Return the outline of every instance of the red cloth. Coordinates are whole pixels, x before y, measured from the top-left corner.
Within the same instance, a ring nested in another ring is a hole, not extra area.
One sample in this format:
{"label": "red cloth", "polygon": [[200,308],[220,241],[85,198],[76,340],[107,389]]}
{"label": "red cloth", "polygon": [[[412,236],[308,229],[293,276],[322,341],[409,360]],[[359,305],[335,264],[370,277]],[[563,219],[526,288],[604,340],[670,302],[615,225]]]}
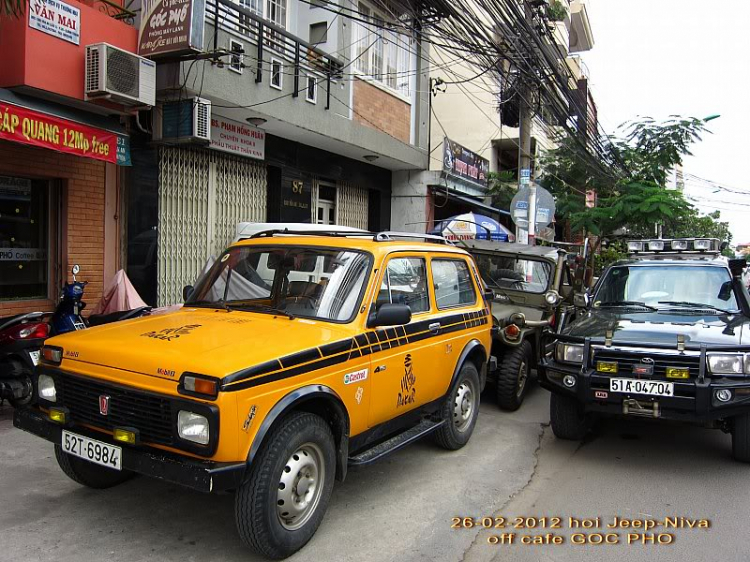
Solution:
{"label": "red cloth", "polygon": [[92,314],[108,314],[114,312],[131,310],[148,305],[141,298],[127,276],[124,270],[121,269],[117,272],[104,289],[102,298],[92,310]]}

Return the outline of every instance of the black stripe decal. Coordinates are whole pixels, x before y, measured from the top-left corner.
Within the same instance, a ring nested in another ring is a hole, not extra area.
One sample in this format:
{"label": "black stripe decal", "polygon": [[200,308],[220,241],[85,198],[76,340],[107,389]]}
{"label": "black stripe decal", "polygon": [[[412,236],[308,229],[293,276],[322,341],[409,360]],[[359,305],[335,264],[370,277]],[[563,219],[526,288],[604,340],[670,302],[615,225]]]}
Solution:
{"label": "black stripe decal", "polygon": [[[240,390],[274,382],[346,362],[360,357],[438,336],[479,326],[489,323],[489,315],[484,310],[470,313],[462,313],[435,319],[426,320],[403,326],[367,332],[348,339],[304,351],[233,373],[222,380],[222,391]],[[431,332],[428,327],[432,322],[440,322],[441,328],[439,332]]]}

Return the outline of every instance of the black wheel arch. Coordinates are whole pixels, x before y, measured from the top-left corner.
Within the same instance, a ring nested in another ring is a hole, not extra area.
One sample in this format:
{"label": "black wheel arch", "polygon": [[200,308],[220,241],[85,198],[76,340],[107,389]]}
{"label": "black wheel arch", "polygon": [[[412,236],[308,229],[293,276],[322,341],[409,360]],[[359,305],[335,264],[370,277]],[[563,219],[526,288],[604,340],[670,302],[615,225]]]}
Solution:
{"label": "black wheel arch", "polygon": [[457,382],[460,371],[464,363],[468,360],[472,361],[475,365],[480,375],[480,386],[483,387],[487,376],[487,366],[489,359],[489,355],[483,344],[477,339],[471,339],[464,347],[455,366],[448,392],[450,393]]}
{"label": "black wheel arch", "polygon": [[346,476],[349,445],[349,438],[350,424],[348,412],[342,400],[337,393],[328,386],[318,384],[314,384],[295,389],[278,401],[263,420],[250,448],[247,459],[246,478],[249,473],[249,468],[269,434],[289,413],[303,411],[318,415],[326,421],[331,428],[336,444],[336,479],[340,481],[344,480]]}

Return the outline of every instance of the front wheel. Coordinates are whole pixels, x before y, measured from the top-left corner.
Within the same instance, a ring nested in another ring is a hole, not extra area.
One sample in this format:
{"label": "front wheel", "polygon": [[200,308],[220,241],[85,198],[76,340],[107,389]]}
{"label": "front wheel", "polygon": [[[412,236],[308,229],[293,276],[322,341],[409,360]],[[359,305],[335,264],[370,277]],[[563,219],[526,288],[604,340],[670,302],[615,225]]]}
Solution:
{"label": "front wheel", "polygon": [[496,394],[499,407],[504,410],[511,411],[517,410],[523,402],[529,383],[532,355],[532,345],[527,341],[523,341],[519,346],[509,349],[503,357],[502,364],[498,370],[497,377]]}
{"label": "front wheel", "polygon": [[750,414],[742,414],[734,417],[732,431],[732,454],[735,460],[746,463],[750,462]]}
{"label": "front wheel", "polygon": [[87,461],[64,452],[60,445],[55,445],[55,455],[59,466],[68,477],[79,484],[96,489],[104,489],[116,486],[128,480],[134,475],[132,472],[124,470],[119,471]]}
{"label": "front wheel", "polygon": [[590,428],[590,420],[577,401],[573,398],[555,393],[552,393],[550,400],[550,417],[552,430],[555,436],[560,439],[571,440],[582,440]]}
{"label": "front wheel", "polygon": [[287,417],[269,436],[255,460],[248,480],[241,485],[235,496],[235,516],[238,533],[245,544],[258,554],[273,559],[286,558],[301,548],[310,540],[320,524],[327,509],[332,491],[335,474],[335,443],[330,427],[320,416],[304,412],[296,412]]}
{"label": "front wheel", "polygon": [[473,432],[479,412],[479,405],[480,387],[479,376],[476,366],[468,360],[461,368],[458,377],[458,383],[446,398],[441,411],[441,419],[446,421],[434,434],[436,443],[441,447],[450,450],[456,450],[464,446],[469,440]]}

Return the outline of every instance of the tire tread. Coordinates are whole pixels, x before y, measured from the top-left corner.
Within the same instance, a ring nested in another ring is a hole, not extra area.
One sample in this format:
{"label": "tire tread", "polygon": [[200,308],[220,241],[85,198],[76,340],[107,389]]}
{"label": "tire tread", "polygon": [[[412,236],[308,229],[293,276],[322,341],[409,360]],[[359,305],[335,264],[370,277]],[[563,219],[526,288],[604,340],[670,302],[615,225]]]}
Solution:
{"label": "tire tread", "polygon": [[[496,395],[499,407],[504,410],[509,411],[515,411],[519,409],[522,404],[527,389],[531,381],[531,344],[527,341],[523,341],[518,347],[508,350],[504,355],[501,366],[498,370],[496,381]],[[516,393],[518,381],[518,373],[521,363],[525,357],[528,370],[526,384],[524,391],[521,397],[517,397]]]}

